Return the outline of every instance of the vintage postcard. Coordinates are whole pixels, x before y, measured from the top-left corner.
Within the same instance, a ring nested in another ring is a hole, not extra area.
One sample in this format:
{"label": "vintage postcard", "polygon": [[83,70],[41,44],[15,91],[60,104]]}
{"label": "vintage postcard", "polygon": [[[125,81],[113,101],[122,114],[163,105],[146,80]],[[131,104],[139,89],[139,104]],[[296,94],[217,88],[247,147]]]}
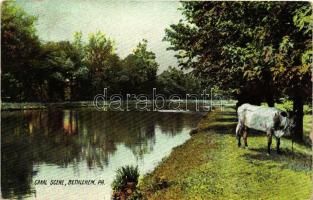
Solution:
{"label": "vintage postcard", "polygon": [[304,200],[312,198],[312,142],[310,138],[312,127],[312,33],[313,23],[311,2],[259,1],[130,1],[80,0],[9,0],[1,2],[1,199],[52,200],[165,200],[244,200]]}

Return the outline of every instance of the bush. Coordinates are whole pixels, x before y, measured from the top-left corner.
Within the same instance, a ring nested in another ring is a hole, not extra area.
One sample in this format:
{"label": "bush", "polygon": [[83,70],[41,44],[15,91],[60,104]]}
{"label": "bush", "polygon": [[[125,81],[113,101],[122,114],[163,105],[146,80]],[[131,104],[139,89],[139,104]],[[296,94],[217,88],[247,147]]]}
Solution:
{"label": "bush", "polygon": [[277,104],[275,104],[275,108],[276,107],[279,109],[289,112],[293,110],[293,102],[289,100],[285,100],[284,102]]}
{"label": "bush", "polygon": [[[289,112],[293,110],[293,102],[290,100],[285,100],[284,102],[277,104],[275,104],[275,107],[280,108],[278,109],[284,110],[288,112]],[[308,104],[309,105],[304,105],[303,109],[304,115],[311,115],[312,113],[312,105]]]}
{"label": "bush", "polygon": [[139,174],[138,166],[134,167],[135,166],[125,166],[117,169],[115,178],[112,184],[112,187],[114,191],[117,191],[125,189],[125,188],[129,186],[126,184],[133,183],[135,187],[136,186],[138,182]]}
{"label": "bush", "polygon": [[137,189],[138,190],[135,190],[133,194],[127,199],[129,200],[143,200],[144,198],[141,192]]}

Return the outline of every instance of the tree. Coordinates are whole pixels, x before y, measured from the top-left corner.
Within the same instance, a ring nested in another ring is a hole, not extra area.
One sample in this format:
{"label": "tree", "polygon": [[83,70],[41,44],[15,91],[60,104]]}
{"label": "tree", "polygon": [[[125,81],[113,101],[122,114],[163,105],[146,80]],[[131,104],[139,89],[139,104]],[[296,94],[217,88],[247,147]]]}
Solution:
{"label": "tree", "polygon": [[104,33],[103,33],[99,31],[98,32],[94,34],[90,34],[89,37],[88,43],[86,44],[84,52],[85,54],[84,58],[88,69],[89,71],[89,79],[91,80],[92,88],[92,94],[95,95],[96,93],[103,92],[103,88],[106,87],[106,83],[103,81],[108,77],[105,77],[104,72],[107,68],[111,67],[112,62],[111,64],[110,62],[113,56],[114,57],[116,58],[116,55],[114,51],[114,42],[110,39],[106,37]]}
{"label": "tree", "polygon": [[[16,6],[10,1],[6,1],[2,3],[1,22],[1,39],[2,47],[1,51],[2,63],[2,84],[2,97],[9,97],[13,100],[31,100],[33,96],[35,88],[32,81],[35,68],[38,64],[38,57],[41,49],[40,42],[35,32],[36,32],[34,24],[36,20],[36,18],[27,14],[20,8]],[[13,86],[16,89],[12,89]]]}
{"label": "tree", "polygon": [[138,93],[142,93],[151,94],[152,88],[156,86],[156,75],[158,68],[158,64],[156,61],[156,56],[152,51],[148,51],[147,46],[148,43],[147,40],[143,40],[143,41],[139,43],[132,53],[127,56],[123,61],[123,67],[128,77],[124,81],[124,92]]}
{"label": "tree", "polygon": [[302,140],[303,136],[303,109],[304,103],[311,103],[312,93],[312,84],[311,79],[312,73],[311,69],[312,69],[312,29],[313,25],[312,16],[312,8],[310,4],[304,4],[293,11],[293,21],[296,28],[293,34],[286,35],[282,39],[277,53],[275,56],[276,65],[273,69],[274,78],[277,83],[277,86],[281,88],[293,101],[293,112],[295,115],[295,133],[297,133],[295,139]]}
{"label": "tree", "polygon": [[73,46],[67,41],[61,41],[59,42],[49,42],[43,45],[43,54],[42,63],[40,66],[40,72],[36,78],[37,81],[42,79],[41,83],[46,84],[47,95],[46,99],[51,101],[55,101],[64,100],[64,90],[66,85],[69,80],[72,80],[73,74],[75,70],[73,60],[74,53],[75,54]]}
{"label": "tree", "polygon": [[[307,94],[298,88],[309,88],[310,82],[308,78],[312,74],[305,64],[301,65],[301,55],[308,57],[309,45],[305,45],[311,38],[311,21],[308,19],[312,12],[312,8],[308,2],[183,2],[182,10],[186,20],[170,26],[166,31],[166,35],[164,39],[170,42],[172,50],[178,51],[177,57],[181,66],[185,68],[191,68],[198,74],[208,78],[211,85],[217,85],[223,89],[231,88],[240,103],[248,102],[258,104],[265,100],[271,107],[282,94],[288,94],[294,100],[294,106],[301,110],[304,104],[298,101]],[[302,137],[302,130],[298,129],[297,133],[298,138]],[[290,76],[284,76],[290,72],[294,77],[292,81]],[[283,54],[285,47],[288,47],[288,54]],[[297,127],[301,127],[300,120],[297,120]],[[301,112],[296,112],[297,117],[300,118]],[[282,77],[290,79],[285,82]],[[289,41],[296,41],[293,43],[288,45]],[[299,73],[291,73],[293,69]],[[291,62],[286,62],[289,57]]]}
{"label": "tree", "polygon": [[73,47],[72,57],[71,59],[74,65],[74,70],[71,74],[71,78],[72,82],[74,85],[72,92],[72,99],[75,100],[90,100],[92,97],[92,84],[90,78],[89,80],[90,70],[87,65],[87,61],[85,57],[85,49],[86,45],[82,40],[82,33],[80,32],[75,32],[74,35],[74,39],[72,43],[71,43]]}
{"label": "tree", "polygon": [[170,66],[167,70],[161,73],[158,77],[158,85],[161,91],[159,92],[167,96],[169,96],[173,94],[177,94],[184,98],[187,93],[191,94],[199,92],[201,85],[200,81],[191,73],[185,73],[181,70]]}

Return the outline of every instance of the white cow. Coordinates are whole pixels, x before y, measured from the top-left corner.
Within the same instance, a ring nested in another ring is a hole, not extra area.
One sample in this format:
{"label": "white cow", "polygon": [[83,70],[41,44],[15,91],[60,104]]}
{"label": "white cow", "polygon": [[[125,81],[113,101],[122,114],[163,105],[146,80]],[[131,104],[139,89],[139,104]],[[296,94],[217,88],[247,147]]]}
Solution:
{"label": "white cow", "polygon": [[236,134],[238,141],[238,146],[241,146],[241,141],[240,141],[242,134],[244,141],[246,147],[247,145],[247,128],[254,129],[260,131],[266,132],[268,139],[268,153],[270,153],[270,149],[272,141],[272,136],[276,137],[277,145],[277,153],[280,153],[279,147],[280,143],[280,138],[285,134],[290,134],[291,121],[287,112],[278,109],[273,107],[267,107],[255,106],[248,104],[244,104],[239,107],[237,111],[238,115],[238,124],[236,130]]}

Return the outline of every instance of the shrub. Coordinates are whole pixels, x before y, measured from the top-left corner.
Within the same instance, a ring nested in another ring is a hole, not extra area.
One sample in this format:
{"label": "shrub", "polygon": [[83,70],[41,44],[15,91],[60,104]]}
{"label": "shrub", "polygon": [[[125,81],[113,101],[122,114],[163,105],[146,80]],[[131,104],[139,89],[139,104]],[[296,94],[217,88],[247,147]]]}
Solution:
{"label": "shrub", "polygon": [[[284,110],[288,112],[289,112],[293,110],[293,102],[290,100],[285,100],[285,101],[279,104],[275,104],[275,107],[280,108],[278,109]],[[312,105],[308,104],[309,105],[304,105],[303,110],[304,114],[307,115],[311,115],[312,113]]]}
{"label": "shrub", "polygon": [[137,189],[138,190],[135,190],[133,194],[127,199],[129,200],[143,200],[144,198],[141,192]]}
{"label": "shrub", "polygon": [[136,186],[138,182],[139,174],[138,166],[134,167],[135,166],[125,166],[117,169],[115,178],[112,184],[112,187],[114,191],[122,190],[123,189],[127,187],[127,183],[134,183],[135,187]]}

